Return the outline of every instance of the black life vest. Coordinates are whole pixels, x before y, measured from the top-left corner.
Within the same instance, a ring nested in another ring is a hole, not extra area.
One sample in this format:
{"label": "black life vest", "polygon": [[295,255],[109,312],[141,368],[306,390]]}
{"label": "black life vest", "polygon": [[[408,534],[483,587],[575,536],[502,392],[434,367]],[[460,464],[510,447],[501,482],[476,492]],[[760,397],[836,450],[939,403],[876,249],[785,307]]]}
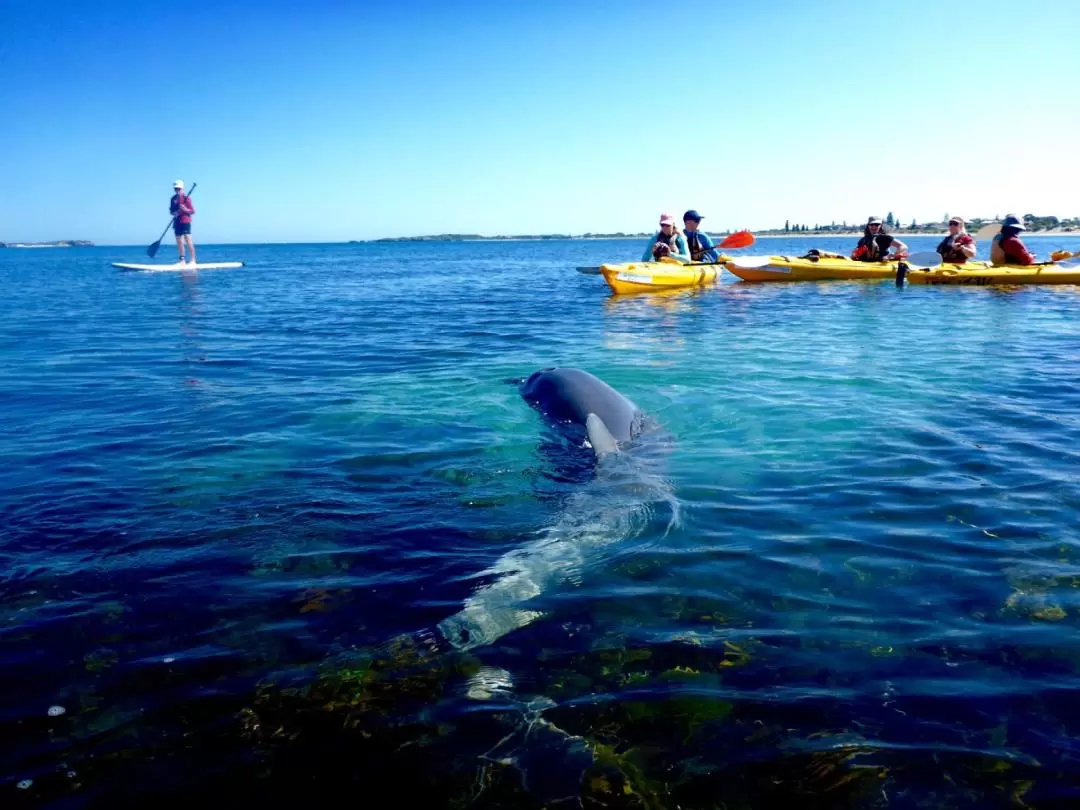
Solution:
{"label": "black life vest", "polygon": [[686,231],[687,245],[691,255],[691,259],[696,262],[703,262],[708,260],[708,256],[704,255],[709,248],[705,248],[699,236],[699,231]]}
{"label": "black life vest", "polygon": [[944,238],[941,243],[937,246],[936,250],[943,258],[943,263],[955,263],[959,264],[966,263],[968,257],[956,247],[953,236],[949,235]]}

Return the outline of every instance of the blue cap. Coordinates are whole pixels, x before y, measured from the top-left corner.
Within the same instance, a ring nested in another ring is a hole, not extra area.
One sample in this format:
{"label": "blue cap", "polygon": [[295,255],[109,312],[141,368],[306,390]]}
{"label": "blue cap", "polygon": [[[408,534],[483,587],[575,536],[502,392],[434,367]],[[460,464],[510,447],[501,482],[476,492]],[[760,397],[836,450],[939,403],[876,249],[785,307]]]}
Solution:
{"label": "blue cap", "polygon": [[683,216],[683,221],[690,220],[700,222],[704,217],[695,210],[692,209],[685,212]]}
{"label": "blue cap", "polygon": [[1002,227],[1012,227],[1021,230],[1026,230],[1026,227],[1023,222],[1017,216],[1009,214],[1005,217],[1002,224]]}

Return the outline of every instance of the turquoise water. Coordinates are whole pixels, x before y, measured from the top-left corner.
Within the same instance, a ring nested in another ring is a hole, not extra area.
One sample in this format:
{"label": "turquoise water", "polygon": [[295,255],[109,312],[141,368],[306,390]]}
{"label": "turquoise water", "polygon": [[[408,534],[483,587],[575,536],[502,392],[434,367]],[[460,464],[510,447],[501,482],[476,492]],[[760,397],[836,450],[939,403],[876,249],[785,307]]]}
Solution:
{"label": "turquoise water", "polygon": [[[1077,802],[1080,773],[1080,589],[1080,288],[894,287],[891,282],[723,283],[667,295],[611,296],[601,278],[575,273],[575,266],[637,257],[636,241],[200,247],[202,261],[242,259],[246,268],[192,274],[119,272],[109,261],[141,261],[142,248],[0,251],[0,451],[0,695],[0,775],[5,801],[56,807],[118,806],[176,797],[204,801],[234,789],[261,803],[392,789],[427,806],[534,807],[578,794],[591,807],[750,807],[776,801],[804,807],[1047,807]],[[624,392],[664,427],[663,452],[648,461],[649,486],[625,489],[563,471],[539,420],[511,383],[546,365],[579,365]],[[591,532],[567,537],[568,574],[527,605],[539,618],[481,648],[416,665],[399,657],[380,670],[389,640],[433,628],[496,576],[484,572],[503,556],[587,515]],[[852,239],[762,240],[747,253],[849,249]],[[1030,239],[1040,257],[1080,239]],[[931,249],[937,239],[910,238],[912,249]]]}

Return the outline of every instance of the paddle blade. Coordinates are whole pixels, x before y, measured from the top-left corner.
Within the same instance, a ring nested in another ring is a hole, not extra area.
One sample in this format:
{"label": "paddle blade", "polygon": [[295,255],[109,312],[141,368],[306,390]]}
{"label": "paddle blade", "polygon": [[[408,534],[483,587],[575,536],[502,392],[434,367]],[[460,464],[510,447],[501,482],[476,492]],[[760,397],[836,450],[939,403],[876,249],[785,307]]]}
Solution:
{"label": "paddle blade", "polygon": [[767,266],[770,262],[770,258],[766,256],[759,256],[755,257],[740,257],[730,260],[729,263],[742,269],[752,269]]}
{"label": "paddle blade", "polygon": [[1001,223],[989,223],[982,226],[972,237],[977,241],[987,241],[992,239],[994,235],[1000,232],[1001,228]]}
{"label": "paddle blade", "polygon": [[159,249],[161,244],[161,240],[160,239],[149,246],[147,250],[147,255],[151,258],[155,257]]}
{"label": "paddle blade", "polygon": [[942,256],[935,251],[925,251],[910,255],[905,261],[910,267],[921,269],[930,269],[938,266],[942,264]]}
{"label": "paddle blade", "polygon": [[755,238],[753,234],[745,229],[731,234],[722,241],[717,247],[723,249],[738,249],[748,247],[754,244]]}
{"label": "paddle blade", "polygon": [[582,266],[576,268],[577,272],[584,274],[593,275],[600,275],[601,271],[600,267],[596,266]]}

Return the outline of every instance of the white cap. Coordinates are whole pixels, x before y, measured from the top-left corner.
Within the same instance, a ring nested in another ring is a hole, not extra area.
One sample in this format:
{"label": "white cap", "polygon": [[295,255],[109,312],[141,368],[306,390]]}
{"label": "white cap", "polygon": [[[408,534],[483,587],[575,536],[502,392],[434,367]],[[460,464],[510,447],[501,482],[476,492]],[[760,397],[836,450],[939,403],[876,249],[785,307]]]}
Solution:
{"label": "white cap", "polygon": [[175,180],[173,186],[175,188],[184,188],[184,184],[182,180]]}

